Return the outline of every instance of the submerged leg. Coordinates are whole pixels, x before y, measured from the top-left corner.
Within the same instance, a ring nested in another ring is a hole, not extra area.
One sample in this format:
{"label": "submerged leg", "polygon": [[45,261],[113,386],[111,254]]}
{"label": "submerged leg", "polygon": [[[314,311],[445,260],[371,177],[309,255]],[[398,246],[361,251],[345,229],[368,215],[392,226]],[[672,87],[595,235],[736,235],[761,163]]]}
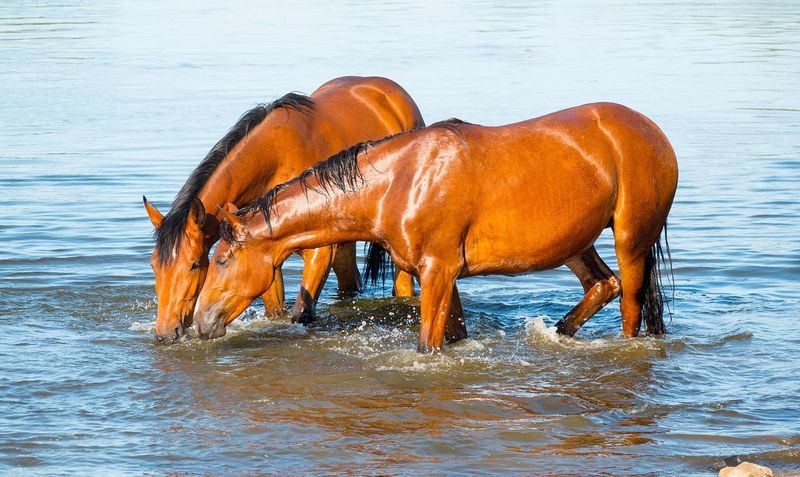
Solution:
{"label": "submerged leg", "polygon": [[333,256],[333,247],[328,246],[310,250],[304,250],[300,253],[304,260],[304,266],[301,285],[297,300],[292,310],[292,322],[298,322],[304,324],[308,324],[313,322],[315,318],[315,306],[328,275],[331,267]]}
{"label": "submerged leg", "polygon": [[465,324],[464,317],[464,313],[459,294],[456,284],[454,282],[450,310],[445,327],[444,335],[446,343],[451,343],[468,338],[468,333]]}
{"label": "submerged leg", "polygon": [[332,266],[337,278],[339,292],[357,292],[361,290],[361,279],[356,262],[356,250],[354,242],[353,244],[343,244],[335,246],[334,258]]}
{"label": "submerged leg", "polygon": [[556,326],[558,333],[572,337],[585,322],[612,300],[620,295],[621,289],[620,281],[598,255],[595,248],[591,247],[579,256],[569,260],[566,264],[580,280],[585,292],[583,299],[558,322]]}
{"label": "submerged leg", "polygon": [[275,271],[275,275],[273,283],[270,287],[261,297],[264,304],[267,317],[277,317],[283,315],[284,311],[284,287],[281,269],[279,268]]}
{"label": "submerged leg", "polygon": [[421,323],[417,351],[421,353],[434,353],[440,351],[444,340],[445,327],[450,311],[455,282],[457,267],[448,267],[442,263],[428,263],[421,271],[420,275],[421,293],[421,307],[420,311]]}
{"label": "submerged leg", "polygon": [[617,251],[618,257],[623,289],[621,304],[622,323],[623,333],[626,337],[634,337],[638,335],[641,324],[641,314],[643,302],[643,294],[644,288],[646,256],[644,254],[630,255],[624,252]]}
{"label": "submerged leg", "polygon": [[[451,305],[445,327],[444,335],[446,343],[453,343],[468,338],[468,334],[464,319],[464,313],[459,294],[455,283],[453,286]],[[410,297],[414,296],[414,278],[411,274],[398,270],[395,277],[394,295],[400,297]]]}
{"label": "submerged leg", "polygon": [[398,270],[395,277],[393,292],[394,296],[401,297],[414,297],[414,281],[413,276],[403,271]]}

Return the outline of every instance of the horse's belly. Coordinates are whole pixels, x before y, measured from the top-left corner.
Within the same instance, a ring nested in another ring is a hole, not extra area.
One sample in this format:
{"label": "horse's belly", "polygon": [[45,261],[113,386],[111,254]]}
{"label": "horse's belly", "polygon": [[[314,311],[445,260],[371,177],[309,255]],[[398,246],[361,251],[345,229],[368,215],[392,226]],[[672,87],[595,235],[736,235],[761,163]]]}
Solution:
{"label": "horse's belly", "polygon": [[506,213],[499,217],[473,224],[465,239],[465,256],[467,267],[466,275],[503,274],[514,274],[556,268],[592,245],[609,222],[612,213],[611,206],[586,211],[570,216],[566,212],[562,215],[533,217],[527,214]]}

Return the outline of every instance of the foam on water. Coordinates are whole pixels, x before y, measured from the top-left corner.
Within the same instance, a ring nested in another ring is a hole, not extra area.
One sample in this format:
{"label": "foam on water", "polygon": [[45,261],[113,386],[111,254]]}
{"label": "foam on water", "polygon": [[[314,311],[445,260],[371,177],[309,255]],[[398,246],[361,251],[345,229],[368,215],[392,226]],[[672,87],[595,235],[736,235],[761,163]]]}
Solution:
{"label": "foam on water", "polygon": [[525,317],[524,322],[526,337],[531,344],[547,347],[553,349],[586,350],[616,348],[647,348],[652,349],[657,347],[652,337],[640,337],[632,339],[626,339],[619,333],[611,334],[598,338],[588,339],[578,334],[574,338],[557,333],[556,326],[549,326],[545,325],[545,319],[552,320],[549,316],[538,316],[536,317]]}
{"label": "foam on water", "polygon": [[138,332],[153,333],[155,329],[155,321],[151,322],[143,322],[133,321],[128,330]]}

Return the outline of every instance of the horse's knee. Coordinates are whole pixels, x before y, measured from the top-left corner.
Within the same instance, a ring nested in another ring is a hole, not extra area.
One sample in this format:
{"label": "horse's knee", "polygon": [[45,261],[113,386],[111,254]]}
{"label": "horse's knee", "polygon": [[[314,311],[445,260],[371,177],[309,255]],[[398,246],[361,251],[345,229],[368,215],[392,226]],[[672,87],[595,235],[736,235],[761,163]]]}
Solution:
{"label": "horse's knee", "polygon": [[614,299],[620,296],[622,292],[622,284],[620,279],[615,275],[610,276],[606,281],[611,290],[611,295],[610,299]]}

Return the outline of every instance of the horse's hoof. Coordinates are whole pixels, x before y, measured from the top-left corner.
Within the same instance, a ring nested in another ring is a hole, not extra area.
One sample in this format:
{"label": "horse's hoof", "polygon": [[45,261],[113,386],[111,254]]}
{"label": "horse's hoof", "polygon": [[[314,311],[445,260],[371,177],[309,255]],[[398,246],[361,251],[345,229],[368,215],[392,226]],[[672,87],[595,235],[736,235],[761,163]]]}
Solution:
{"label": "horse's hoof", "polygon": [[427,345],[423,344],[418,344],[417,347],[417,352],[421,354],[436,354],[441,351],[440,350],[439,348],[433,347],[428,347]]}
{"label": "horse's hoof", "polygon": [[561,320],[556,325],[556,332],[561,335],[564,335],[569,337],[573,337],[577,332],[579,328],[564,320]]}
{"label": "horse's hoof", "polygon": [[312,311],[304,310],[300,313],[292,316],[292,323],[298,323],[304,325],[309,325],[315,323],[315,315]]}

